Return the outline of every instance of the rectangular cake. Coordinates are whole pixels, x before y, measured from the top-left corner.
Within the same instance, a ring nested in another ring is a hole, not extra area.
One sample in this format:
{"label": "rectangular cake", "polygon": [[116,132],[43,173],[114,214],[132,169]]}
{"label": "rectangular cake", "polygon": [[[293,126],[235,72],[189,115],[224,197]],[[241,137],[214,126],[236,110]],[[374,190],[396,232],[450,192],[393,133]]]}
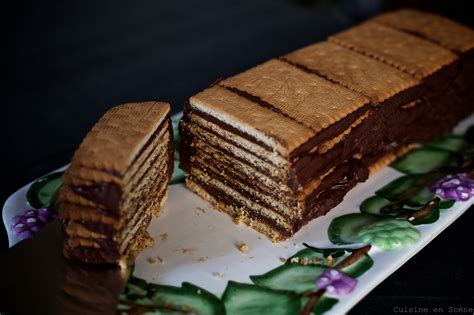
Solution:
{"label": "rectangular cake", "polygon": [[59,214],[64,223],[66,236],[64,244],[64,253],[67,257],[76,258],[86,263],[99,264],[118,264],[128,259],[133,259],[137,253],[152,241],[146,230],[152,218],[157,215],[167,196],[167,189],[173,166],[172,130],[169,104],[158,102],[129,103],[114,107],[108,111],[93,127],[74,154],[71,164],[62,177],[63,184],[59,192],[60,207]]}
{"label": "rectangular cake", "polygon": [[[473,66],[474,32],[468,28],[438,16],[410,10],[403,10],[383,15],[330,37],[328,41],[317,43],[264,63],[244,72],[220,81],[189,99],[180,124],[180,152],[181,166],[185,173],[187,186],[219,210],[228,213],[238,222],[243,222],[275,241],[281,241],[290,237],[309,221],[326,213],[342,201],[346,193],[358,183],[366,180],[370,172],[382,167],[407,150],[415,143],[433,139],[450,130],[461,119],[473,111],[474,94],[469,86],[474,79]],[[457,33],[452,37],[445,34]]]}

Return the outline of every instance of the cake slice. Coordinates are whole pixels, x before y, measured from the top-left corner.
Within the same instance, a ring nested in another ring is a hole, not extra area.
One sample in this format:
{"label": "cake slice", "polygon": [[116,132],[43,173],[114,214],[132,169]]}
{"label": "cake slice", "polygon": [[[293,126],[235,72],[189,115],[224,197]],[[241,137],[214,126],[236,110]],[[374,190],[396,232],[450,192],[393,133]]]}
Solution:
{"label": "cake slice", "polygon": [[[329,41],[317,43],[264,63],[244,72],[220,81],[189,99],[180,124],[180,163],[185,173],[187,186],[220,210],[229,214],[238,222],[243,222],[275,241],[285,240],[314,218],[324,215],[342,201],[346,193],[358,183],[366,180],[370,172],[376,171],[419,142],[433,139],[450,130],[458,121],[472,112],[473,94],[468,83],[473,80],[472,65],[471,50],[460,52],[439,44],[444,37],[440,35],[438,42],[420,36],[413,30],[408,31],[379,22],[377,18],[330,37]],[[470,47],[470,36],[465,36],[457,42],[458,47]],[[436,25],[438,17],[430,14],[431,23]],[[438,29],[434,28],[428,35],[436,38]],[[399,19],[412,19],[401,13]],[[397,25],[412,25],[405,20]]]}
{"label": "cake slice", "polygon": [[71,164],[62,177],[63,184],[59,192],[60,207],[59,215],[64,221],[66,236],[64,243],[64,253],[67,257],[76,258],[87,263],[98,264],[102,263],[117,264],[124,259],[132,259],[146,246],[152,242],[146,231],[151,219],[159,214],[159,210],[166,200],[168,183],[172,173],[173,164],[172,133],[169,104],[157,102],[133,103],[112,107],[93,127],[74,154]]}

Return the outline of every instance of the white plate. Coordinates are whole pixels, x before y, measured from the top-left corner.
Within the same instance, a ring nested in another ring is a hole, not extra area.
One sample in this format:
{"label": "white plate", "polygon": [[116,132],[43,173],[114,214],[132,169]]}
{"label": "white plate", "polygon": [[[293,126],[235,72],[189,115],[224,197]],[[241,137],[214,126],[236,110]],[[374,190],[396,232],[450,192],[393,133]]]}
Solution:
{"label": "white plate", "polygon": [[[403,174],[391,168],[386,167],[373,175],[364,183],[358,185],[347,194],[343,202],[324,216],[314,220],[305,226],[292,238],[284,242],[275,244],[265,237],[244,225],[235,225],[229,216],[214,210],[204,201],[180,184],[170,186],[169,197],[160,217],[153,220],[149,228],[150,235],[156,238],[154,248],[145,249],[136,260],[134,275],[155,283],[178,286],[185,281],[199,286],[220,296],[230,279],[239,282],[251,283],[249,276],[262,274],[282,264],[279,258],[291,256],[303,248],[302,242],[321,248],[337,247],[328,240],[327,232],[328,227],[333,218],[349,213],[359,212],[359,206],[363,200],[374,194],[376,190]],[[456,202],[454,206],[443,212],[439,220],[432,224],[417,226],[422,238],[414,245],[394,251],[383,251],[373,247],[369,253],[375,265],[359,278],[359,282],[355,290],[348,295],[340,297],[338,302],[329,313],[340,314],[346,312],[374,288],[432,240],[473,204],[472,200],[467,202]],[[3,217],[11,247],[20,240],[10,232],[10,226],[13,216],[29,208],[25,198],[30,184],[15,192],[4,204]],[[461,132],[474,122],[474,115],[456,127],[456,132]],[[246,244],[250,249],[245,255],[237,249],[237,244]],[[163,258],[163,263],[150,263],[149,259]],[[167,237],[163,239],[159,236],[166,233]],[[222,277],[215,277],[218,272]]]}

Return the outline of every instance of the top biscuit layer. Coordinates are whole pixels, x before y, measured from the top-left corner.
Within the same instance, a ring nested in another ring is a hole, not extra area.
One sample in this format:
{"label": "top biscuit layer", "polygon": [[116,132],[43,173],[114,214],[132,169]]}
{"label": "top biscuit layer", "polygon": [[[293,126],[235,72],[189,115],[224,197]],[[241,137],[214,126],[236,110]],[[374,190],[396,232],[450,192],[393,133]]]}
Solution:
{"label": "top biscuit layer", "polygon": [[369,102],[368,98],[352,91],[338,84],[329,81],[312,74],[307,73],[285,62],[273,59],[249,70],[228,79],[219,82],[219,85],[245,93],[259,100],[262,106],[267,107],[288,118],[311,129],[317,133],[340,120]]}
{"label": "top biscuit layer", "polygon": [[442,67],[454,61],[458,57],[448,50],[433,43],[414,36],[385,26],[374,22],[369,21],[337,34],[329,38],[330,41],[337,44],[354,50],[386,63],[410,74],[419,79],[423,78],[433,73]]}
{"label": "top biscuit layer", "polygon": [[170,111],[170,105],[166,103],[156,102],[145,102],[143,103],[130,103],[114,107],[108,111],[94,126],[90,131],[74,154],[71,166],[80,166],[93,169],[108,171],[123,175],[142,148]]}
{"label": "top biscuit layer", "polygon": [[411,76],[403,72],[381,62],[329,42],[321,42],[295,51],[283,57],[286,60],[297,65],[302,66],[330,80],[341,84],[352,90],[368,96],[371,100],[373,104],[377,104],[408,88],[420,83]]}
{"label": "top biscuit layer", "polygon": [[250,100],[219,86],[214,86],[205,90],[190,98],[190,105],[200,111],[206,113],[239,130],[265,143],[274,148],[282,155],[286,155],[314,136],[314,132],[309,128],[267,108],[262,107]]}
{"label": "top biscuit layer", "polygon": [[467,27],[438,15],[413,10],[405,9],[380,15],[374,18],[373,21],[407,32],[415,34],[435,42],[448,49],[458,53],[463,53],[474,48],[474,31]]}

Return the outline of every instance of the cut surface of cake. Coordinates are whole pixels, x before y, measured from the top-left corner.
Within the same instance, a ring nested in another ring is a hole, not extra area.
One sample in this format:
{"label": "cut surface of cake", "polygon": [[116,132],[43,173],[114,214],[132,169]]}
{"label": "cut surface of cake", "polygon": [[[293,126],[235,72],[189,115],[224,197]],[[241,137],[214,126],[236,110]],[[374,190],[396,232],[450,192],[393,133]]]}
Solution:
{"label": "cut surface of cake", "polygon": [[158,216],[160,208],[166,200],[168,183],[172,173],[173,164],[172,133],[169,104],[158,102],[146,102],[125,104],[111,108],[93,127],[75,152],[71,163],[62,178],[63,184],[59,191],[60,208],[59,215],[64,223],[66,238],[64,242],[64,253],[67,257],[76,258],[87,263],[99,264],[103,263],[115,264],[132,259],[145,247],[151,244],[152,240],[148,235],[146,230],[152,218]]}
{"label": "cut surface of cake", "polygon": [[[472,30],[438,16],[421,12],[403,10],[378,17],[330,37],[328,41],[317,43],[264,63],[244,72],[220,81],[189,99],[180,124],[180,164],[185,173],[187,186],[218,209],[229,214],[238,222],[243,222],[275,241],[286,240],[311,220],[326,213],[342,201],[346,193],[358,183],[366,180],[370,172],[379,169],[410,148],[415,143],[433,139],[451,130],[459,120],[472,113],[474,96],[468,83],[474,80],[472,46],[474,42]],[[458,32],[455,40],[446,39],[446,29]],[[427,23],[410,23],[418,16]]]}

